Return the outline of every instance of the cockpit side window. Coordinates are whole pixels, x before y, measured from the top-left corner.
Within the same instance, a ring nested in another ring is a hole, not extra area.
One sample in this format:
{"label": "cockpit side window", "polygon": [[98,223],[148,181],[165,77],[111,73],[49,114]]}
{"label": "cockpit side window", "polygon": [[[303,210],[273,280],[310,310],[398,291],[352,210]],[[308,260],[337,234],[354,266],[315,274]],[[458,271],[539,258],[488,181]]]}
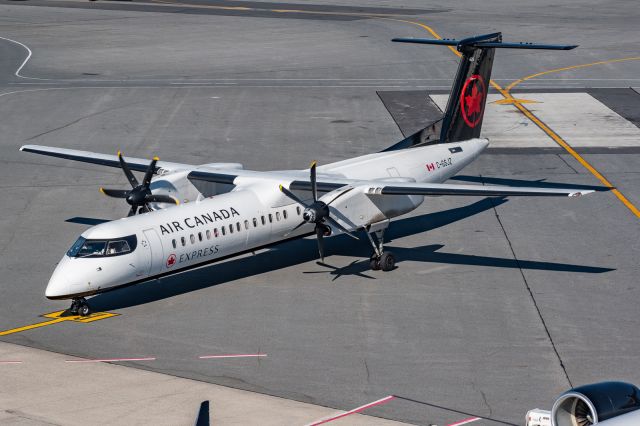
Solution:
{"label": "cockpit side window", "polygon": [[101,257],[114,256],[126,254],[132,252],[137,247],[137,240],[136,235],[130,235],[130,236],[109,240],[89,240],[82,237],[78,239],[67,253],[69,257],[83,258],[92,257],[90,258]]}
{"label": "cockpit side window", "polygon": [[115,240],[113,241],[109,241],[106,251],[106,255],[111,255],[122,254],[130,252],[131,250],[126,240]]}

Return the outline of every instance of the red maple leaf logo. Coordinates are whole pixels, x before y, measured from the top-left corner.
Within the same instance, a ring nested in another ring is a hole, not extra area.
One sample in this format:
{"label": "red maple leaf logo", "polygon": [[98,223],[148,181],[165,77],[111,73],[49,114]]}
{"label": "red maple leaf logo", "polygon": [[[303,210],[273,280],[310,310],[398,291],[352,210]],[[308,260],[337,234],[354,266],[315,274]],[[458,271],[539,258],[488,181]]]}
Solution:
{"label": "red maple leaf logo", "polygon": [[476,113],[479,113],[481,109],[481,103],[483,98],[482,93],[478,91],[478,84],[473,85],[471,96],[465,96],[465,102],[467,107],[466,111],[468,116],[470,116]]}
{"label": "red maple leaf logo", "polygon": [[464,85],[460,97],[460,103],[462,118],[468,126],[472,128],[479,124],[482,117],[483,108],[483,104],[486,92],[484,82],[481,76],[476,74],[469,77],[469,78]]}
{"label": "red maple leaf logo", "polygon": [[168,268],[173,266],[176,262],[176,258],[175,254],[171,254],[168,258],[166,262],[166,265]]}

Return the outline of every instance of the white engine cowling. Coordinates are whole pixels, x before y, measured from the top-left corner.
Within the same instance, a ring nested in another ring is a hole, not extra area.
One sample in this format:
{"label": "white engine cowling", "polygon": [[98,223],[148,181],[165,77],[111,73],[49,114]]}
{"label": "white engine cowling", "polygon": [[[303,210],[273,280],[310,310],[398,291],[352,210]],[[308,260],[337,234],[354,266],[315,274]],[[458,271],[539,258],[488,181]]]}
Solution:
{"label": "white engine cowling", "polygon": [[[596,424],[611,425],[635,425],[639,424],[640,411],[634,412],[640,409],[640,389],[632,384],[621,382],[602,382],[574,388],[562,394],[555,402],[551,411],[552,426],[588,426]],[[613,421],[614,417],[617,421]]]}

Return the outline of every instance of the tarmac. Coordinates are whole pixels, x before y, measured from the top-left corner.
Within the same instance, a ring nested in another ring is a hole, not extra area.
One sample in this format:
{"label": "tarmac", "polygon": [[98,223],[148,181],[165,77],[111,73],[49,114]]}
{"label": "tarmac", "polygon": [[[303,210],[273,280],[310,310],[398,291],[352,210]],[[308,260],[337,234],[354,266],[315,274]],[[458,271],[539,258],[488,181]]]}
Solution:
{"label": "tarmac", "polygon": [[[636,366],[640,339],[638,315],[640,264],[640,174],[638,10],[626,1],[569,0],[553,7],[537,0],[523,5],[491,0],[478,5],[413,1],[346,1],[336,6],[301,1],[297,4],[232,1],[136,2],[0,1],[0,307],[0,361],[19,359],[18,365],[0,363],[0,422],[22,424],[87,424],[81,413],[109,412],[120,400],[130,417],[109,417],[111,424],[145,423],[145,416],[176,411],[166,424],[189,424],[201,401],[210,398],[214,417],[225,406],[231,416],[216,419],[223,424],[302,424],[394,395],[394,399],[338,421],[368,424],[384,419],[422,425],[446,425],[477,416],[479,425],[521,425],[527,409],[551,407],[555,396],[572,386],[611,379],[640,383]],[[445,104],[458,59],[449,49],[389,43],[394,36],[433,37],[432,32],[451,38],[502,30],[505,40],[581,44],[570,52],[498,51],[492,77],[501,88],[535,73],[513,88],[513,96],[542,126],[495,91],[489,98],[483,135],[491,140],[491,148],[454,180],[490,184],[605,186],[598,174],[617,188],[574,199],[433,197],[412,213],[391,223],[388,246],[396,255],[399,267],[390,273],[368,271],[369,246],[340,237],[327,241],[329,269],[316,264],[315,240],[300,240],[192,272],[97,296],[89,302],[103,314],[84,322],[41,316],[67,308],[68,303],[46,300],[43,290],[56,263],[88,224],[123,217],[129,207],[99,194],[99,186],[127,187],[122,171],[21,153],[19,146],[29,143],[161,159],[183,163],[240,162],[255,170],[306,168],[312,159],[325,163],[384,149],[433,116]],[[90,362],[70,374],[63,361],[69,359],[155,358],[108,365]],[[70,394],[80,394],[82,410],[56,408],[55,394],[68,404]],[[202,359],[215,354],[266,354],[262,357]],[[181,386],[157,390],[158,383],[174,380]],[[242,416],[238,405],[259,408]],[[136,382],[149,384],[134,392]]]}

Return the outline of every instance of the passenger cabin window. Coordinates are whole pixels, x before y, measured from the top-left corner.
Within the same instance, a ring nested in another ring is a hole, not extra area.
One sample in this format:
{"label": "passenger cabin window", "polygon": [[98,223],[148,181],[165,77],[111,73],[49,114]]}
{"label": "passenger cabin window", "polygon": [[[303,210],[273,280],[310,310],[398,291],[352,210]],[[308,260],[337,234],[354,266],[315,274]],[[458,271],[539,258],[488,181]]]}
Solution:
{"label": "passenger cabin window", "polygon": [[224,225],[223,227],[222,225],[221,230],[223,236],[226,235],[226,230]]}
{"label": "passenger cabin window", "polygon": [[229,232],[231,235],[234,231],[234,229],[233,224],[230,224],[229,227]]}
{"label": "passenger cabin window", "polygon": [[280,221],[280,217],[281,217],[279,210],[277,213],[276,211],[276,220],[279,221]]}
{"label": "passenger cabin window", "polygon": [[236,225],[236,229],[239,233],[241,229],[241,227],[240,222],[237,222]]}
{"label": "passenger cabin window", "polygon": [[216,238],[219,237],[219,232],[217,228],[214,228],[214,235]]}
{"label": "passenger cabin window", "polygon": [[200,232],[198,232],[198,237],[199,241],[202,241],[203,239],[202,233]]}
{"label": "passenger cabin window", "polygon": [[265,225],[266,223],[264,214],[262,217],[261,215],[261,221],[262,225]]}
{"label": "passenger cabin window", "polygon": [[296,206],[296,210],[298,217],[301,213],[301,208],[298,206]]}
{"label": "passenger cabin window", "polygon": [[123,255],[132,252],[137,247],[137,239],[136,234],[111,240],[92,240],[81,237],[74,243],[67,253],[69,257],[81,258],[90,257],[99,257]]}
{"label": "passenger cabin window", "polygon": [[177,244],[175,239],[172,240],[172,245],[174,249],[177,247]]}
{"label": "passenger cabin window", "polygon": [[249,230],[249,221],[247,220],[244,221],[245,230]]}
{"label": "passenger cabin window", "polygon": [[211,239],[211,232],[210,230],[206,230],[206,236],[207,240]]}
{"label": "passenger cabin window", "polygon": [[268,214],[269,223],[272,223],[273,221],[273,216],[272,214]]}
{"label": "passenger cabin window", "polygon": [[190,236],[191,245],[192,244],[196,243],[195,242],[195,237],[192,233]]}
{"label": "passenger cabin window", "polygon": [[253,218],[253,224],[254,228],[258,226],[258,222],[256,218]]}
{"label": "passenger cabin window", "polygon": [[186,244],[186,240],[184,236],[181,237],[181,242],[182,246],[185,246]]}
{"label": "passenger cabin window", "polygon": [[286,220],[288,217],[288,213],[286,209],[284,210],[283,211],[283,218]]}

